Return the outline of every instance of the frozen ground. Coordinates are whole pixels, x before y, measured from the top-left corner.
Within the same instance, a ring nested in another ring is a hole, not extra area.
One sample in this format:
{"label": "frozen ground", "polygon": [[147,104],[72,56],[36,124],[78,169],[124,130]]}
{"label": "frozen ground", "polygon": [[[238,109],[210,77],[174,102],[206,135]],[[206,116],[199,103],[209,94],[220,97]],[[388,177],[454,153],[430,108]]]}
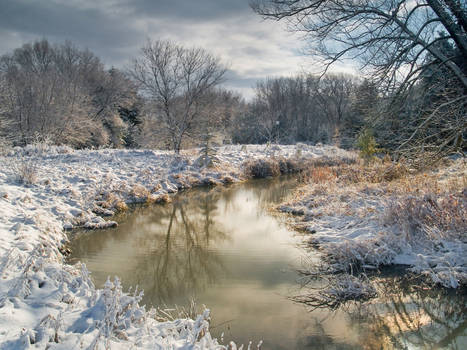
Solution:
{"label": "frozen ground", "polygon": [[[390,180],[380,180],[374,175],[380,173],[386,176],[395,171],[393,165],[379,165],[367,170],[358,164],[340,167],[325,167],[311,174],[312,182],[298,190],[294,200],[281,206],[279,210],[294,214],[294,224],[305,232],[311,246],[319,249],[322,258],[318,263],[312,262],[307,266],[310,276],[326,273],[331,273],[341,279],[348,278],[341,272],[350,272],[374,270],[383,265],[399,264],[408,266],[410,271],[420,276],[425,276],[427,281],[450,288],[456,288],[467,283],[467,168],[465,159],[461,158],[437,170],[425,173],[409,174]],[[335,280],[332,285],[331,295],[339,287],[342,281]],[[317,304],[324,300],[318,299]]]}
{"label": "frozen ground", "polygon": [[209,311],[194,320],[182,319],[158,323],[153,310],[147,310],[139,305],[139,291],[123,294],[119,279],[109,280],[104,289],[96,289],[85,267],[65,265],[61,248],[67,240],[65,230],[77,227],[96,229],[115,225],[110,216],[116,211],[126,209],[126,204],[138,202],[162,202],[170,200],[170,194],[189,187],[207,184],[223,184],[243,180],[242,163],[246,160],[268,156],[315,158],[323,156],[343,157],[349,154],[333,147],[289,146],[225,146],[218,150],[219,161],[214,168],[202,168],[195,149],[177,157],[170,152],[146,150],[89,150],[75,151],[65,147],[36,145],[12,150],[0,157],[0,349],[46,348],[51,349],[108,349],[146,348],[151,349],[225,349],[209,333]]}

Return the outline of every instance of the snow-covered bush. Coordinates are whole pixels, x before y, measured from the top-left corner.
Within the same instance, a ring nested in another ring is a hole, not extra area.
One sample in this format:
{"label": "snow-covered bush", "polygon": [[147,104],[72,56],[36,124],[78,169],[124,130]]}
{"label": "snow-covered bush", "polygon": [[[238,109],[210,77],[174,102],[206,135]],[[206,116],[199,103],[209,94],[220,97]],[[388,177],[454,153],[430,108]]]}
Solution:
{"label": "snow-covered bush", "polygon": [[128,336],[125,331],[133,325],[140,325],[144,322],[146,311],[138,305],[142,298],[142,293],[137,293],[137,291],[132,295],[123,293],[121,284],[119,279],[116,276],[113,282],[107,279],[100,297],[93,308],[97,312],[103,313],[98,317],[99,321],[97,327],[99,331],[90,348],[95,347],[99,342],[103,341],[107,347],[110,339],[115,338],[123,340],[128,340]]}
{"label": "snow-covered bush", "polygon": [[8,153],[10,149],[11,146],[7,139],[3,138],[0,134],[0,156],[2,156]]}
{"label": "snow-covered bush", "polygon": [[308,169],[312,166],[313,162],[302,157],[298,157],[295,155],[294,157],[290,158],[282,157],[278,157],[277,160],[279,164],[281,174],[288,174],[299,173],[304,171]]}
{"label": "snow-covered bush", "polygon": [[313,166],[314,162],[304,158],[277,156],[279,157],[269,157],[249,160],[243,163],[244,174],[248,177],[259,178],[274,177],[283,174],[288,174],[299,173],[309,169]]}
{"label": "snow-covered bush", "polygon": [[400,253],[405,244],[401,237],[388,232],[381,232],[371,239],[353,240],[345,240],[341,242],[335,242],[321,245],[324,254],[323,259],[329,266],[331,272],[350,272],[353,270],[368,269],[373,269],[383,265],[390,265],[397,254]]}
{"label": "snow-covered bush", "polygon": [[220,161],[217,156],[217,150],[212,140],[213,136],[209,133],[206,133],[203,138],[203,142],[200,149],[199,153],[199,157],[194,162],[195,166],[202,167],[211,167]]}
{"label": "snow-covered bush", "polygon": [[[163,322],[174,321],[178,319],[195,319],[201,313],[194,299],[191,299],[189,306],[183,306],[175,305],[170,307],[166,305],[162,307],[158,307],[154,310],[155,312],[155,317],[158,321]],[[203,304],[203,311],[206,309]]]}
{"label": "snow-covered bush", "polygon": [[[465,236],[467,229],[467,193],[465,189],[467,169],[462,159],[448,164],[446,168],[438,168],[426,173],[414,173],[406,164],[391,162],[389,158],[382,161],[377,160],[367,165],[362,162],[332,164],[332,160],[324,158],[315,161],[315,165],[301,175],[308,183],[293,200],[280,206],[280,210],[294,215],[295,226],[305,232],[309,238],[310,249],[319,248],[320,263],[312,260],[303,272],[309,278],[346,273],[350,275],[361,272],[376,271],[383,266],[404,265],[412,283],[414,275],[420,277],[419,281],[449,288],[456,288],[467,285],[467,243]],[[336,288],[321,287],[300,301],[310,301],[316,305],[336,302]],[[371,283],[375,280],[372,272]],[[351,284],[339,284],[344,287]]]}
{"label": "snow-covered bush", "polygon": [[414,248],[424,253],[418,253],[417,260],[411,270],[426,276],[435,283],[450,288],[456,288],[467,283],[467,270],[465,256],[467,249],[467,242],[465,242],[465,235],[467,231],[467,193],[464,191],[456,196],[452,194],[437,195],[432,193],[427,194],[421,197],[407,196],[397,199],[393,199],[389,202],[385,214],[386,223],[394,225],[399,230],[405,241]]}

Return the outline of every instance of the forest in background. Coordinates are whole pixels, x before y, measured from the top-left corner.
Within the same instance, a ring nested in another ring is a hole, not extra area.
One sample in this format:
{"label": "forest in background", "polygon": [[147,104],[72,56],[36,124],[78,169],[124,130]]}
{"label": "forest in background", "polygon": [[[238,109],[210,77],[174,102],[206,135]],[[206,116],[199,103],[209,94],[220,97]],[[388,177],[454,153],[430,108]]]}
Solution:
{"label": "forest in background", "polygon": [[[181,91],[162,93],[152,91],[156,82],[144,82],[144,72],[138,77],[134,69],[122,70],[115,68],[106,69],[102,61],[90,51],[79,49],[70,42],[54,45],[45,39],[21,46],[12,53],[0,57],[2,137],[14,145],[24,145],[40,140],[48,140],[55,144],[66,144],[76,148],[103,147],[154,147],[166,149],[175,149],[171,135],[184,128],[183,143],[185,147],[198,146],[209,133],[220,143],[262,143],[273,142],[282,143],[309,142],[336,143],[351,147],[369,112],[367,105],[373,104],[377,96],[375,88],[369,81],[345,74],[327,74],[322,78],[312,75],[303,75],[292,77],[267,78],[257,83],[253,100],[246,102],[240,94],[220,87],[221,78],[215,81],[198,93],[190,111],[193,115],[184,120],[189,92]],[[169,42],[155,42],[157,44],[190,51]],[[217,74],[222,76],[225,69],[220,62],[216,62]],[[169,78],[183,80],[184,72],[180,72]],[[167,115],[164,111],[167,103],[174,111]],[[205,57],[214,58],[203,50],[198,49]],[[149,62],[156,66],[161,62]],[[174,63],[179,58],[171,57]]]}
{"label": "forest in background", "polygon": [[[329,143],[345,148],[360,148],[370,152],[395,153],[408,157],[439,158],[448,154],[465,151],[467,94],[467,60],[466,13],[458,1],[419,1],[413,6],[404,1],[327,2],[319,1],[288,1],[271,0],[252,2],[253,9],[263,17],[287,21],[292,30],[305,31],[310,43],[316,43],[313,54],[321,57],[326,67],[355,50],[363,67],[362,76],[328,73],[320,75],[304,74],[286,77],[268,77],[257,82],[253,99],[247,101],[239,94],[222,87],[227,69],[220,59],[201,48],[187,48],[170,41],[149,40],[140,53],[125,69],[109,68],[96,55],[69,42],[55,45],[44,39],[29,43],[0,58],[0,132],[2,143],[21,146],[38,141],[69,145],[76,148],[114,147],[171,149],[178,153],[183,148],[200,146],[209,142],[213,144],[232,143]],[[355,23],[355,28],[349,32],[349,23]]]}

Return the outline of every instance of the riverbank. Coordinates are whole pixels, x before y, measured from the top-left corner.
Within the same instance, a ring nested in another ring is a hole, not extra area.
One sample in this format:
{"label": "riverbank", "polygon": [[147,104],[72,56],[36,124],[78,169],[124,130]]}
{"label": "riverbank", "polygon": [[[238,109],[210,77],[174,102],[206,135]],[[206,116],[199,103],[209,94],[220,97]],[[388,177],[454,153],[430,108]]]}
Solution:
{"label": "riverbank", "polygon": [[319,251],[322,258],[318,264],[311,263],[304,267],[304,273],[310,277],[328,274],[332,276],[327,287],[297,298],[313,307],[327,306],[336,307],[347,300],[372,298],[376,292],[367,279],[368,274],[382,266],[395,265],[406,265],[410,274],[423,278],[425,283],[451,288],[456,288],[467,285],[467,165],[465,157],[447,162],[436,169],[424,172],[414,172],[402,164],[395,164],[389,161],[378,161],[368,166],[359,161],[354,164],[319,165],[311,169],[307,176],[307,183],[298,190],[293,200],[280,206],[278,210],[293,214],[293,226],[304,232],[310,249],[315,252]]}
{"label": "riverbank", "polygon": [[217,150],[217,160],[213,167],[203,167],[197,150],[187,151],[179,157],[169,152],[146,150],[73,150],[67,147],[36,145],[12,150],[0,158],[0,329],[0,349],[37,348],[61,349],[82,348],[100,348],[125,349],[131,346],[139,348],[181,348],[220,349],[225,348],[209,335],[209,311],[194,320],[183,319],[167,322],[156,321],[155,310],[147,310],[138,304],[140,297],[138,290],[131,294],[123,294],[119,279],[108,281],[104,289],[96,289],[85,267],[65,264],[61,249],[67,241],[65,230],[80,227],[98,229],[116,225],[110,217],[131,203],[170,201],[170,194],[195,186],[228,184],[246,179],[243,164],[248,160],[270,157],[305,160],[323,157],[354,157],[349,153],[330,146],[314,147],[305,145],[289,146],[225,146]]}

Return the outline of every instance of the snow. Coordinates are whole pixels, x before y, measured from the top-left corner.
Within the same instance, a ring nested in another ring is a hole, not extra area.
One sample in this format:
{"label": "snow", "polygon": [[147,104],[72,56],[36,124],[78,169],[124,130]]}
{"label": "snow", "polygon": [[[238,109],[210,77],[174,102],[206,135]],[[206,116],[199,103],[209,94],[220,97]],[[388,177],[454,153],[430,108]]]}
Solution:
{"label": "snow", "polygon": [[198,168],[198,150],[191,150],[178,157],[170,152],[149,150],[73,150],[65,146],[32,145],[24,148],[15,148],[0,157],[0,349],[22,349],[33,348],[66,349],[83,348],[102,349],[106,348],[119,349],[135,348],[150,349],[227,349],[209,335],[209,311],[207,310],[195,320],[185,319],[163,322],[157,321],[156,310],[148,310],[139,305],[140,293],[123,293],[119,279],[108,281],[103,289],[95,288],[86,267],[79,264],[72,266],[65,263],[61,250],[67,239],[66,230],[78,227],[97,229],[116,225],[109,217],[119,210],[125,210],[128,203],[170,202],[170,194],[195,186],[226,184],[243,180],[242,164],[245,160],[273,156],[313,158],[323,156],[343,157],[349,155],[344,151],[328,146],[314,147],[300,144],[300,150],[295,146],[221,146],[217,152],[218,163],[212,168]]}
{"label": "snow", "polygon": [[[294,200],[279,207],[282,212],[302,214],[294,217],[295,225],[308,233],[307,237],[312,247],[319,247],[320,254],[326,263],[308,267],[310,275],[318,275],[323,272],[342,273],[352,268],[374,269],[383,265],[407,265],[411,272],[427,277],[427,280],[448,288],[456,288],[467,283],[467,251],[466,196],[465,181],[467,174],[465,159],[460,158],[447,167],[433,171],[429,174],[409,176],[398,181],[374,183],[364,182],[358,183],[340,184],[333,180],[325,184],[313,183],[302,188]],[[446,208],[446,217],[435,217]],[[413,192],[406,190],[405,185],[409,188],[414,188]],[[413,206],[405,207],[401,203],[408,203]]]}

